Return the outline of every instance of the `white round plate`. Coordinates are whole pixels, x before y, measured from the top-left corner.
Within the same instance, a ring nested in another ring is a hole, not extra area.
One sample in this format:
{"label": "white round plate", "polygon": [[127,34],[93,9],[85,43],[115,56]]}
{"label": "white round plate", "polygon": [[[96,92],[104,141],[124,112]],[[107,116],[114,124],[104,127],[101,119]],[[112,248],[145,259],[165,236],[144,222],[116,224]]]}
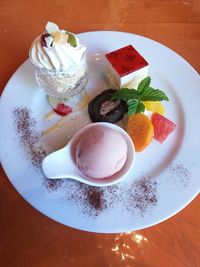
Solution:
{"label": "white round plate", "polygon": [[[167,117],[176,123],[176,129],[162,145],[154,140],[146,150],[137,154],[134,169],[124,182],[116,186],[101,189],[85,186],[73,181],[67,181],[63,183],[49,184],[44,178],[39,168],[34,167],[28,154],[28,145],[23,139],[21,129],[16,130],[17,119],[19,125],[19,118],[15,117],[13,110],[27,108],[33,113],[29,115],[37,121],[29,136],[45,130],[58,120],[58,116],[51,121],[44,122],[43,117],[50,109],[45,95],[42,90],[37,87],[34,76],[34,71],[29,60],[22,64],[9,81],[1,97],[0,108],[0,148],[0,155],[1,163],[10,181],[23,198],[39,211],[57,221],[71,227],[92,232],[111,233],[130,231],[149,227],[165,220],[181,210],[199,193],[200,185],[199,173],[200,165],[199,155],[200,147],[200,141],[199,137],[200,125],[198,118],[200,93],[200,76],[184,59],[168,48],[152,40],[133,34],[119,32],[102,31],[79,34],[80,41],[87,46],[87,56],[89,68],[89,81],[86,89],[92,97],[109,86],[105,82],[103,59],[104,54],[124,46],[131,44],[140,52],[149,63],[152,80],[152,86],[164,90],[170,99],[169,103],[165,103]],[[81,112],[72,114],[61,128],[48,135],[45,140],[48,151],[52,151],[66,144],[70,137],[80,128],[90,122],[88,117],[87,108]]]}

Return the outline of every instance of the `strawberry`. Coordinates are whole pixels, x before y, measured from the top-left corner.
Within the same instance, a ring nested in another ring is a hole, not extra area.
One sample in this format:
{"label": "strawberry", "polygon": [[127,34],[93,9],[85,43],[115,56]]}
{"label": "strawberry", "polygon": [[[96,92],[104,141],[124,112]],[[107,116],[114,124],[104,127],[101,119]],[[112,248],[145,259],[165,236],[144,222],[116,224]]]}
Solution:
{"label": "strawberry", "polygon": [[61,116],[65,116],[72,112],[72,108],[69,106],[62,103],[59,103],[54,110],[57,114]]}

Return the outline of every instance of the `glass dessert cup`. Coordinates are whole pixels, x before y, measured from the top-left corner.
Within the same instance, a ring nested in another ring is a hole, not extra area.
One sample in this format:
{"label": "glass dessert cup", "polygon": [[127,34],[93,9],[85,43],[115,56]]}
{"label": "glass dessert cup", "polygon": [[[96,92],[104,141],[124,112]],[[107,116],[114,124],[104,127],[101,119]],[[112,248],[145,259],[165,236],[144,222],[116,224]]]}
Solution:
{"label": "glass dessert cup", "polygon": [[70,74],[66,71],[50,70],[39,68],[35,66],[35,72],[36,80],[40,88],[42,88],[46,93],[48,95],[55,98],[63,99],[63,101],[68,98],[81,92],[85,87],[88,81],[88,74],[87,65],[85,62],[74,74]]}

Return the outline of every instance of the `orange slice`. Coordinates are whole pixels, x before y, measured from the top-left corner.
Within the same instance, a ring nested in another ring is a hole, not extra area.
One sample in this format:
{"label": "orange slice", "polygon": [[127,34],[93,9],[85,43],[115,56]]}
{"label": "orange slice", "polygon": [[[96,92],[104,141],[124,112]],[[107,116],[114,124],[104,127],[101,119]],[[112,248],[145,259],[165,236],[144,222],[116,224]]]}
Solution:
{"label": "orange slice", "polygon": [[136,152],[142,151],[151,143],[153,136],[154,129],[151,121],[147,116],[142,113],[138,113],[133,115],[132,115],[128,118],[127,131],[134,143]]}

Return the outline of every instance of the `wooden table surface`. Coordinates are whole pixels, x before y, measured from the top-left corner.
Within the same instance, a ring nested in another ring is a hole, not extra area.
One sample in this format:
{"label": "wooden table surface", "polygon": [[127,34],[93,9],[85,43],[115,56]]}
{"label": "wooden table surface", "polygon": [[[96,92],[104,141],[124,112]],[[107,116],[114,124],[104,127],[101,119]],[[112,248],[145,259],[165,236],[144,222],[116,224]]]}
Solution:
{"label": "wooden table surface", "polygon": [[[166,267],[196,267],[200,266],[200,196],[196,197],[185,209],[170,219],[153,227],[139,231],[119,234],[96,234],[75,230],[60,224],[46,217],[26,203],[11,185],[2,168],[0,172],[0,267],[19,267],[89,266],[100,266],[105,267],[109,266]],[[51,1],[45,0],[19,0],[15,1],[9,0],[1,0],[0,5],[0,88],[1,92],[13,73],[28,56],[28,50],[33,39],[42,32],[47,21],[54,21],[62,28],[66,28],[75,33],[100,30],[111,30],[124,31],[139,34],[153,39],[166,45],[183,57],[200,73],[200,0],[194,0],[151,0],[117,0],[98,0],[94,1],[66,0]]]}

